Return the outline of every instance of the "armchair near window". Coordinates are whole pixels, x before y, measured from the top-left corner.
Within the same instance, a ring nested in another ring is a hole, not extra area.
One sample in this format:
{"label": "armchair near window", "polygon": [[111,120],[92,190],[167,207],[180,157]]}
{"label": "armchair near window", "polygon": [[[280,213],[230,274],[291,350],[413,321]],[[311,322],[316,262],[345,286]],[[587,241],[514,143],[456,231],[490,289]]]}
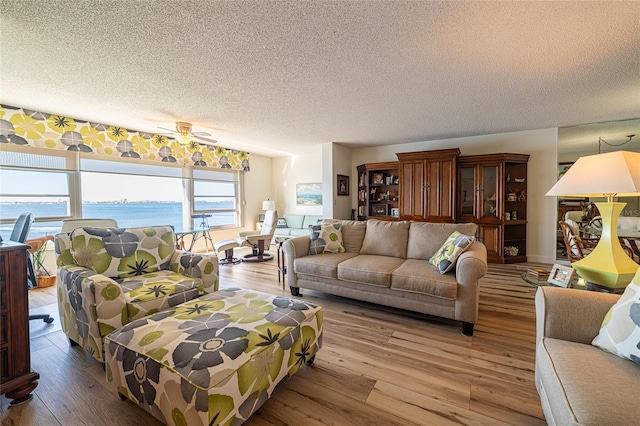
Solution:
{"label": "armchair near window", "polygon": [[270,248],[270,243],[274,235],[278,220],[277,210],[267,210],[265,213],[265,217],[263,225],[259,231],[246,231],[240,232],[237,240],[238,246],[250,246],[253,248],[252,253],[244,256],[244,261],[264,261],[272,259],[273,255],[264,251]]}
{"label": "armchair near window", "polygon": [[58,304],[62,328],[72,345],[79,344],[88,351],[100,362],[104,362],[104,337],[112,331],[134,320],[218,290],[218,258],[213,254],[202,254],[176,250],[174,230],[169,225],[141,228],[78,228],[69,233],[56,234],[55,243],[57,258]]}

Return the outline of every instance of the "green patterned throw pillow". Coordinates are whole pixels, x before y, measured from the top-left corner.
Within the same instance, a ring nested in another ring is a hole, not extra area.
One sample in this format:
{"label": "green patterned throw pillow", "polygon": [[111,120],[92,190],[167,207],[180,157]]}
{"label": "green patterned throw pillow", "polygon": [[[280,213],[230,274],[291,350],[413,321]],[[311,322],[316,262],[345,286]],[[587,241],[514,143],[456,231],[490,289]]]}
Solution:
{"label": "green patterned throw pillow", "polygon": [[475,238],[472,236],[465,235],[457,231],[454,231],[430,259],[430,263],[437,267],[438,271],[443,274],[451,270],[459,256],[470,247]]}
{"label": "green patterned throw pillow", "polygon": [[341,228],[341,223],[328,223],[320,225],[314,225],[310,226],[311,234],[310,249],[309,254],[313,255],[325,253],[341,253],[345,252]]}
{"label": "green patterned throw pillow", "polygon": [[628,359],[640,365],[640,286],[634,283],[640,282],[640,270],[636,274],[633,281],[628,285],[620,298],[615,305],[611,307],[604,319],[599,333],[592,342],[593,345],[612,353],[622,358]]}

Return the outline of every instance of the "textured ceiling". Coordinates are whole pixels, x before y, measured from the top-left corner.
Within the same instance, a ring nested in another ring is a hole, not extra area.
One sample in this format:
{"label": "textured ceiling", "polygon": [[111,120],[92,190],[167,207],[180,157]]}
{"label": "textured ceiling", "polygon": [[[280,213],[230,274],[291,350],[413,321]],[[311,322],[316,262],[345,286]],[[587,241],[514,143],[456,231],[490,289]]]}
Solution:
{"label": "textured ceiling", "polygon": [[302,152],[310,145],[336,141],[352,147],[382,145],[589,123],[640,117],[640,2],[539,2],[229,1],[28,1],[2,0],[0,10],[0,103],[152,132],[182,120],[194,123],[194,131],[208,131],[224,146],[272,156]]}

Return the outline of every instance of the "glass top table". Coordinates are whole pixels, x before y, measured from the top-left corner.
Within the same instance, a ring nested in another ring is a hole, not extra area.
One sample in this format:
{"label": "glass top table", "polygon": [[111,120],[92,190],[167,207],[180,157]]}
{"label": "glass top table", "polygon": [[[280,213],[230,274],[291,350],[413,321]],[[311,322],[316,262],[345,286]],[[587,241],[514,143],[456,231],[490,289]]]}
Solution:
{"label": "glass top table", "polygon": [[[561,288],[563,287],[552,283],[547,281],[547,277],[540,279],[531,275],[525,272],[521,274],[521,279],[527,283],[536,287],[543,286],[557,287]],[[570,288],[582,290],[587,290],[587,287],[584,281],[580,281],[576,273],[572,279]]]}

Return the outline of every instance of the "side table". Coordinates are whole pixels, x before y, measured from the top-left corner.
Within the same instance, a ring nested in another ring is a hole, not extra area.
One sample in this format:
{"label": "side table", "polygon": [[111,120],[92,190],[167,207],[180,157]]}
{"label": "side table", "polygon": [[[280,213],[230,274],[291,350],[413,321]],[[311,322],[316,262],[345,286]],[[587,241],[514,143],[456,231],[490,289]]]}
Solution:
{"label": "side table", "polygon": [[280,283],[282,278],[282,285],[283,291],[285,288],[285,283],[286,267],[284,255],[282,251],[282,247],[283,243],[291,237],[279,236],[273,238],[277,245],[277,252],[278,274],[278,282]]}

